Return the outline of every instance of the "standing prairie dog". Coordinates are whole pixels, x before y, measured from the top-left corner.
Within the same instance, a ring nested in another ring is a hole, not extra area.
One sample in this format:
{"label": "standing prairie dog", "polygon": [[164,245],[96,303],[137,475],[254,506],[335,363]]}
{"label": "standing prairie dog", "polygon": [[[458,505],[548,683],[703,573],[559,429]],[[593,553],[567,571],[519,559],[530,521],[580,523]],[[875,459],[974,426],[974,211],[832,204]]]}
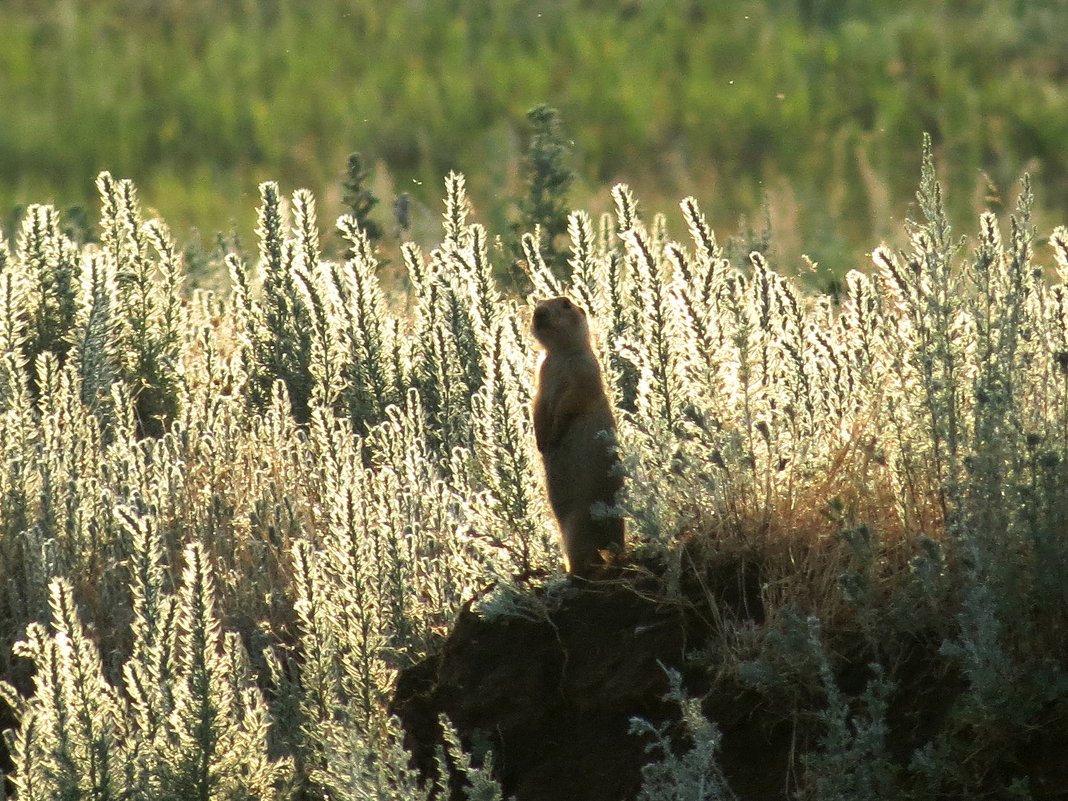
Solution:
{"label": "standing prairie dog", "polygon": [[545,349],[538,367],[533,409],[533,421],[537,446],[543,458],[549,500],[561,532],[563,549],[570,574],[587,576],[593,566],[606,563],[606,555],[621,556],[624,545],[624,525],[614,508],[623,482],[615,441],[616,428],[612,409],[605,392],[600,367],[592,349],[586,313],[564,296],[538,302],[534,313],[532,332]]}

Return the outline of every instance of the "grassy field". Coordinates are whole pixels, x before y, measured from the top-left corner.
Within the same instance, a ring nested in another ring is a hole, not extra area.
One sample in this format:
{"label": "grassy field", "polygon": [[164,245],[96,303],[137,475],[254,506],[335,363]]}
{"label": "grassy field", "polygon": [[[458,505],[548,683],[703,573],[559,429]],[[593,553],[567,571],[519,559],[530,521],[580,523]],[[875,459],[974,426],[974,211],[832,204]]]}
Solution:
{"label": "grassy field", "polygon": [[[1068,58],[1062,46],[1068,2],[779,2],[756,3],[446,2],[352,3],[11,0],[0,5],[0,208],[9,209],[0,243],[0,799],[277,800],[428,799],[389,707],[404,672],[432,662],[463,609],[489,627],[521,618],[545,623],[581,588],[564,576],[530,420],[533,298],[567,294],[586,309],[618,423],[628,550],[612,586],[693,619],[673,699],[691,728],[671,733],[650,717],[630,724],[663,747],[648,752],[642,799],[703,786],[731,798],[710,698],[726,698],[782,734],[782,788],[807,801],[1051,798],[1063,792],[1068,719],[1068,311]],[[528,109],[543,102],[560,110],[575,177],[565,220],[551,190],[535,202],[527,188]],[[493,801],[503,795],[481,758],[507,744],[494,727],[462,742],[445,727],[441,756]],[[344,209],[342,174],[350,151],[365,155],[383,248]],[[210,258],[183,258],[192,230],[238,234]],[[752,593],[759,617],[720,604],[708,579]],[[401,192],[411,196],[410,241],[389,210]],[[528,225],[545,213],[568,232],[541,242]],[[798,275],[804,252],[836,274]]]}
{"label": "grassy field", "polygon": [[93,178],[103,168],[137,181],[147,206],[165,216],[183,241],[192,226],[208,237],[233,225],[250,241],[256,184],[267,177],[317,192],[327,219],[338,212],[345,155],[359,150],[374,167],[381,221],[391,234],[390,201],[401,191],[414,196],[423,244],[431,244],[443,176],[450,168],[470,173],[470,192],[481,221],[500,231],[515,217],[513,199],[521,193],[526,110],[543,102],[559,109],[574,147],[574,205],[605,211],[612,205],[604,187],[625,179],[653,210],[670,210],[678,196],[694,194],[720,232],[733,232],[742,214],[760,226],[767,203],[779,252],[793,264],[802,251],[839,272],[858,263],[880,238],[894,236],[910,204],[921,133],[930,132],[952,196],[951,218],[964,224],[982,207],[1011,208],[1014,184],[1025,168],[1037,179],[1036,220],[1063,220],[1068,199],[1068,60],[1061,36],[1068,20],[1066,0],[1005,3],[913,0],[891,3],[801,1],[705,3],[481,0],[466,4],[421,0],[401,3],[351,2],[112,0],[96,2],[13,0],[0,5],[0,210],[49,199],[59,206],[94,206]]}
{"label": "grassy field", "polygon": [[[529,408],[536,352],[528,328],[532,301],[499,283],[493,233],[473,222],[462,176],[449,174],[440,244],[431,251],[402,246],[407,295],[387,298],[370,241],[350,217],[339,222],[352,257],[325,261],[314,195],[261,184],[255,255],[228,254],[226,292],[190,291],[170,232],[145,216],[132,183],[99,176],[99,245],[71,242],[54,208],[33,206],[12,245],[0,244],[0,720],[0,765],[23,801],[75,798],[188,799],[426,799],[388,706],[402,672],[436,655],[462,608],[490,626],[542,620],[580,589],[566,578],[543,494]],[[1042,798],[1063,785],[1063,747],[1068,738],[1068,511],[1068,228],[1046,231],[1040,246],[1027,183],[1008,219],[984,213],[966,248],[959,247],[928,145],[906,249],[876,248],[869,268],[846,275],[838,298],[808,290],[757,251],[732,264],[696,200],[687,197],[670,219],[643,217],[628,187],[613,187],[614,215],[571,214],[569,266],[561,277],[541,261],[535,237],[522,238],[535,296],[567,293],[586,309],[617,413],[629,555],[613,584],[701,622],[686,641],[687,689],[751,703],[769,725],[800,737],[780,749],[782,781],[804,800]],[[688,711],[690,754],[648,752],[645,799],[663,798],[663,787],[725,786],[716,758],[721,734],[678,685],[675,701]],[[716,566],[752,565],[758,619],[718,604],[715,594],[740,577]],[[467,768],[483,799],[503,797],[485,768]],[[454,767],[466,759],[456,738],[446,742]],[[491,725],[478,749],[504,747]],[[655,721],[631,727],[656,736]]]}

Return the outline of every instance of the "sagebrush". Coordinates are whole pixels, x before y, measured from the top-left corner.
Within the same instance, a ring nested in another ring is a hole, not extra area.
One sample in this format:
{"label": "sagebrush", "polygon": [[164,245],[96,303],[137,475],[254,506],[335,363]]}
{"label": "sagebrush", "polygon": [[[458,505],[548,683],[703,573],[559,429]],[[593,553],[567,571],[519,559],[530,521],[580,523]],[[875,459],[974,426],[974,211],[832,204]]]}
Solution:
{"label": "sagebrush", "polygon": [[[349,247],[344,261],[323,260],[313,196],[262,184],[256,257],[227,256],[230,292],[185,291],[179,252],[162,222],[144,220],[132,183],[103,174],[98,242],[75,245],[49,206],[27,209],[13,246],[0,242],[0,665],[18,725],[10,734],[18,798],[408,798],[423,793],[385,708],[396,672],[436,649],[462,604],[495,582],[519,611],[527,576],[560,576],[560,551],[541,489],[529,411],[535,353],[528,326],[533,299],[567,293],[587,309],[619,420],[619,441],[628,475],[628,547],[639,557],[663,565],[663,599],[681,602],[684,571],[730,549],[760,553],[767,622],[758,628],[720,617],[708,631],[715,667],[791,709],[814,708],[820,737],[797,785],[812,798],[888,798],[905,786],[917,797],[976,793],[994,786],[1026,792],[1026,777],[984,769],[1023,744],[1038,721],[1061,721],[1067,698],[1063,630],[1068,602],[1068,230],[1053,232],[1054,271],[1036,261],[1027,182],[1005,236],[993,214],[984,214],[971,252],[951,234],[928,146],[908,252],[875,249],[873,270],[851,271],[837,296],[815,294],[753,252],[744,264],[730,262],[692,197],[680,203],[688,242],[672,239],[665,217],[645,221],[626,186],[615,187],[616,215],[570,214],[566,278],[548,267],[536,234],[522,237],[527,297],[503,290],[490,234],[472,219],[462,175],[447,177],[442,243],[427,255],[410,242],[402,247],[406,286],[382,285],[372,239],[352,216],[337,220]],[[906,761],[888,756],[883,717],[904,642],[933,636],[967,688],[942,730]],[[690,765],[713,755],[719,739],[675,683],[695,749],[676,759],[664,729],[635,723],[658,738],[644,796],[692,797],[671,765],[713,779],[715,797],[730,797],[720,770]],[[853,707],[836,685],[828,632],[855,631],[868,646],[873,678]],[[451,733],[449,763],[466,768],[479,797],[500,796],[488,771],[471,765]]]}

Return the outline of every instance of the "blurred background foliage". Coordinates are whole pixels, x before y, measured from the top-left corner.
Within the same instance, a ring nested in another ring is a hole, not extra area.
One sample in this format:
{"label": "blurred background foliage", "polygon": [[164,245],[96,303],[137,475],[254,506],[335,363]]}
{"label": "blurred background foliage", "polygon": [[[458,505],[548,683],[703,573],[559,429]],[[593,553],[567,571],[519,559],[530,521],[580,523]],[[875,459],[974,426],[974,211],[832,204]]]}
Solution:
{"label": "blurred background foliage", "polygon": [[342,209],[346,155],[359,150],[380,203],[374,213],[388,238],[401,232],[391,212],[400,193],[410,195],[410,236],[436,235],[443,174],[463,170],[479,218],[493,231],[508,231],[519,215],[530,108],[543,103],[559,110],[576,176],[569,199],[573,207],[608,209],[610,184],[625,179],[651,210],[672,211],[682,195],[696,195],[714,227],[729,234],[748,225],[740,217],[771,221],[773,253],[787,270],[805,253],[836,273],[860,264],[879,239],[895,236],[911,204],[923,130],[931,132],[956,221],[971,229],[975,210],[1011,208],[1020,174],[1030,170],[1037,186],[1036,222],[1042,232],[1068,217],[1068,0],[896,0],[786,0],[711,2],[663,0],[403,0],[385,3],[368,0],[5,0],[0,6],[0,209],[8,233],[21,205],[51,201],[61,207],[95,207],[93,179],[103,169],[137,181],[145,201],[187,241],[233,232],[251,242],[257,182],[269,178],[316,192],[325,222]]}

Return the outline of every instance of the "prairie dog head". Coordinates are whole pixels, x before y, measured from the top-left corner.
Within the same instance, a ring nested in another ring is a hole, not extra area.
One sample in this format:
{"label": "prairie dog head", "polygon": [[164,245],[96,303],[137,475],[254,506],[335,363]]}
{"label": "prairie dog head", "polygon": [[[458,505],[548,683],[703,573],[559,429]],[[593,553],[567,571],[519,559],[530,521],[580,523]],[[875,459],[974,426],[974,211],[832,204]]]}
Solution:
{"label": "prairie dog head", "polygon": [[585,311],[565,297],[557,297],[541,301],[536,306],[533,317],[532,333],[548,352],[584,349],[588,348],[590,335]]}

